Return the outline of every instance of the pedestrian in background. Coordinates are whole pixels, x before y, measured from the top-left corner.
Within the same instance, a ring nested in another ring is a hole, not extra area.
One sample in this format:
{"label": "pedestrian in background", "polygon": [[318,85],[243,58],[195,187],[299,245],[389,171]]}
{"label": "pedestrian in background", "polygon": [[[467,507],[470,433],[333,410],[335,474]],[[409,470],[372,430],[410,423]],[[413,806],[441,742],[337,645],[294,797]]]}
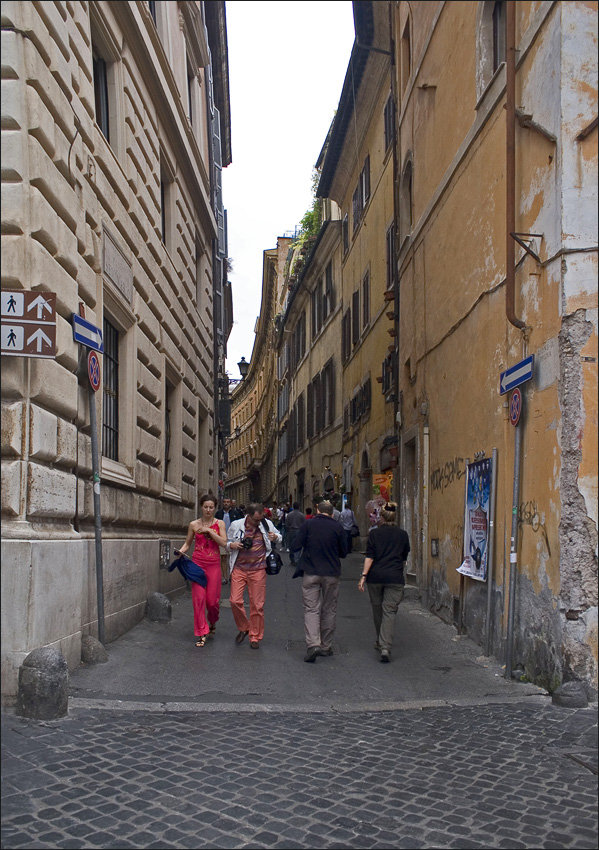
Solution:
{"label": "pedestrian in background", "polygon": [[299,530],[305,522],[305,515],[300,511],[298,502],[293,502],[293,508],[287,515],[285,519],[286,537],[287,550],[289,551],[291,563],[295,564],[293,553],[294,542]]}
{"label": "pedestrian in background", "polygon": [[[226,545],[230,555],[231,584],[230,597],[231,608],[238,631],[235,641],[239,645],[249,633],[251,649],[258,649],[264,634],[264,611],[266,584],[266,559],[271,550],[271,543],[281,541],[281,536],[270,520],[265,519],[263,505],[259,503],[252,503],[248,505],[246,517],[231,523],[228,532]],[[248,620],[244,602],[244,592],[247,587],[250,613]]]}
{"label": "pedestrian in background", "polygon": [[194,630],[196,638],[196,647],[204,647],[208,634],[214,634],[219,615],[219,607],[221,591],[220,547],[225,547],[227,542],[224,521],[215,518],[216,499],[212,494],[205,494],[200,499],[201,517],[189,524],[185,542],[178,552],[184,555],[193,543],[194,547],[191,560],[205,571],[207,583],[205,588],[195,581],[191,583],[192,601],[194,616]]}
{"label": "pedestrian in background", "polygon": [[[225,526],[225,537],[226,537],[230,523],[243,517],[243,512],[233,506],[231,498],[223,498],[222,508],[215,513],[215,518],[223,521]],[[221,562],[221,584],[224,585],[228,583],[229,577],[229,555],[224,547],[220,549]]]}
{"label": "pedestrian in background", "polygon": [[352,552],[353,544],[354,529],[357,528],[357,524],[355,516],[351,508],[349,501],[348,500],[340,514],[339,520],[343,528],[347,538],[348,552]]}
{"label": "pedestrian in background", "polygon": [[393,642],[396,616],[399,605],[403,597],[405,584],[404,571],[406,560],[410,550],[409,536],[406,531],[396,525],[396,504],[390,503],[381,508],[379,525],[369,531],[363,571],[359,581],[359,590],[363,593],[366,583],[370,599],[376,635],[375,649],[380,651],[380,662],[389,662]]}
{"label": "pedestrian in background", "polygon": [[333,519],[333,506],[329,501],[323,501],[317,507],[317,513],[313,520],[301,526],[294,541],[294,548],[291,552],[291,556],[303,549],[296,575],[303,575],[302,586],[305,637],[307,649],[304,661],[313,663],[317,656],[329,656],[333,654],[332,643],[336,625],[336,613],[341,571],[341,558],[345,558],[348,552],[345,535],[339,523]]}

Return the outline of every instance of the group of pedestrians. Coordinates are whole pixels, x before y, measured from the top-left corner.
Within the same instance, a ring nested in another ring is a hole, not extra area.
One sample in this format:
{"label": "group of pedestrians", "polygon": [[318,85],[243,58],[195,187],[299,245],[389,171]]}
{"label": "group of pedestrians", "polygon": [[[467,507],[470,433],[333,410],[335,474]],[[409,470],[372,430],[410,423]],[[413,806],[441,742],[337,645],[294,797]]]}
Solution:
{"label": "group of pedestrians", "polygon": [[[185,558],[193,543],[192,563],[199,568],[199,579],[177,565],[191,579],[196,647],[204,647],[208,636],[214,634],[219,616],[221,585],[230,580],[230,605],[238,632],[234,641],[240,645],[248,635],[251,649],[258,649],[263,638],[267,559],[274,547],[283,541],[282,527],[292,565],[296,568],[292,578],[301,577],[306,649],[304,661],[312,663],[320,656],[332,656],[341,573],[341,561],[351,551],[356,521],[350,507],[339,512],[328,499],[320,502],[311,521],[307,520],[296,501],[283,519],[259,503],[251,503],[243,514],[230,499],[224,499],[222,509],[216,511],[216,499],[211,493],[200,498],[201,516],[190,523],[184,545],[174,553]],[[404,569],[410,546],[407,533],[396,525],[396,506],[388,503],[381,512],[380,524],[369,531],[363,570],[358,583],[358,590],[369,593],[376,635],[375,647],[382,662],[389,662],[393,640],[396,615],[404,590]],[[248,590],[249,618],[244,603],[244,594]]]}

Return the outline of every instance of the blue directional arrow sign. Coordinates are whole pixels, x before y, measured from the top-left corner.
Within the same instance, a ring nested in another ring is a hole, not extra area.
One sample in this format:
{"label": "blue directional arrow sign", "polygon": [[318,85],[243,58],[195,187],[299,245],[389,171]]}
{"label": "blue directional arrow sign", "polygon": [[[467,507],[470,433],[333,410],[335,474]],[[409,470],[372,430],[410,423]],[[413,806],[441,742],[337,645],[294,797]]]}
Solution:
{"label": "blue directional arrow sign", "polygon": [[102,330],[74,313],[72,317],[73,323],[73,337],[75,341],[80,343],[87,347],[97,351],[103,354]]}
{"label": "blue directional arrow sign", "polygon": [[500,394],[504,394],[531,379],[533,374],[534,355],[529,356],[509,369],[500,374]]}

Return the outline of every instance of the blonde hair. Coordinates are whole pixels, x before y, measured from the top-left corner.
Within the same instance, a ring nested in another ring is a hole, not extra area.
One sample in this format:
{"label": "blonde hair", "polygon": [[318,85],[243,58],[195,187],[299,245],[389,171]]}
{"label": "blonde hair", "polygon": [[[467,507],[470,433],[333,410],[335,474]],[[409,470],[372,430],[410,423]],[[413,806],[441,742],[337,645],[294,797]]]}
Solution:
{"label": "blonde hair", "polygon": [[395,524],[397,517],[397,503],[389,502],[381,509],[380,513],[380,517],[383,523],[388,524]]}

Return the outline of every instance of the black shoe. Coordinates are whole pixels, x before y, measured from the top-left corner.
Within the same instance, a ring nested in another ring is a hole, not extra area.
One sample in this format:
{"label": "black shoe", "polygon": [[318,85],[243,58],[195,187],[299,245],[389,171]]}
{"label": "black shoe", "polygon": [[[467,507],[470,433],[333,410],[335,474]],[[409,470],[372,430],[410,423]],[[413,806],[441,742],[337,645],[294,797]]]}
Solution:
{"label": "black shoe", "polygon": [[390,654],[389,650],[383,649],[380,652],[380,661],[384,663],[388,663],[390,660]]}
{"label": "black shoe", "polygon": [[324,649],[320,648],[318,654],[322,657],[329,657],[333,655],[333,651],[332,648]]}
{"label": "black shoe", "polygon": [[316,647],[309,647],[304,657],[304,661],[310,663],[314,663],[316,658],[320,653],[320,648],[315,646]]}

